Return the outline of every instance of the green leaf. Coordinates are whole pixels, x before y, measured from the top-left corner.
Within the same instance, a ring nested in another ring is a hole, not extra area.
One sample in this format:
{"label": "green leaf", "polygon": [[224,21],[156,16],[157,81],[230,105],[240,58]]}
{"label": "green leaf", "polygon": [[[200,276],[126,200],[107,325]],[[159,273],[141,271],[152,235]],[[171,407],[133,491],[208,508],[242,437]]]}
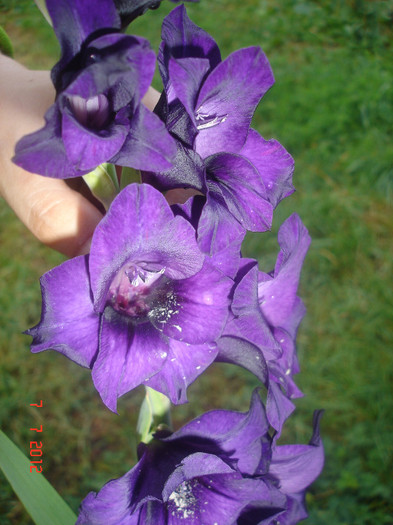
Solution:
{"label": "green leaf", "polygon": [[45,478],[42,474],[35,471],[30,472],[30,461],[6,435],[0,429],[0,466],[12,487],[15,492],[36,524],[37,525],[74,525],[77,518],[70,508],[53,487]]}
{"label": "green leaf", "polygon": [[164,427],[171,428],[171,422],[170,407],[171,405],[170,400],[163,394],[154,390],[151,388],[146,386],[146,394],[141,406],[137,426],[137,431],[142,442],[148,443],[152,440],[153,434],[159,427]]}
{"label": "green leaf", "polygon": [[13,57],[13,47],[11,42],[7,34],[4,29],[0,26],[0,52],[7,56],[12,57]]}

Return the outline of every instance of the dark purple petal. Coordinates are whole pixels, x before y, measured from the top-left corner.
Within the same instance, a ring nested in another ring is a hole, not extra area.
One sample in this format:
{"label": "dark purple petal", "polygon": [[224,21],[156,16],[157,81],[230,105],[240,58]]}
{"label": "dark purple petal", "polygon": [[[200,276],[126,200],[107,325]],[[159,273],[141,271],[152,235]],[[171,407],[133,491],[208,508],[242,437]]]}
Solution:
{"label": "dark purple petal", "polygon": [[93,236],[89,266],[92,287],[96,308],[102,311],[105,304],[109,287],[118,271],[126,262],[141,263],[150,270],[160,270],[165,267],[165,275],[172,279],[182,279],[193,275],[201,269],[204,257],[196,244],[195,233],[191,225],[181,217],[175,217],[165,199],[157,190],[146,184],[140,185],[136,184],[127,187],[116,197],[106,215],[96,229]]}
{"label": "dark purple petal", "polygon": [[176,60],[171,59],[169,63],[169,72],[174,92],[183,105],[196,129],[198,125],[195,114],[197,99],[199,91],[204,79],[210,68],[208,59],[194,58],[185,58]]}
{"label": "dark purple petal", "polygon": [[267,201],[265,187],[261,176],[249,161],[241,156],[224,153],[215,155],[206,159],[206,166],[209,191],[216,193],[220,192],[230,213],[240,222],[243,228],[252,231],[265,231],[271,227],[273,210],[272,205]]}
{"label": "dark purple petal", "polygon": [[264,408],[256,389],[252,397],[249,412],[243,413],[220,410],[210,411],[187,424],[162,441],[178,443],[184,440],[189,441],[200,442],[202,447],[204,440],[207,446],[209,441],[216,446],[216,454],[220,450],[220,455],[227,454],[227,459],[238,471],[252,475],[266,473],[268,462],[270,458],[269,443],[265,438],[268,430],[268,425]]}
{"label": "dark purple petal", "polygon": [[291,525],[296,524],[308,517],[305,504],[305,496],[303,492],[299,494],[292,494],[287,497],[287,501],[286,505],[287,509],[279,515],[279,521],[281,525]]}
{"label": "dark purple petal", "polygon": [[84,40],[90,35],[105,28],[120,28],[120,21],[114,5],[113,0],[100,0],[99,4],[95,5],[93,10],[91,5],[83,0],[46,0],[46,5],[53,23],[53,27],[61,46],[62,55],[61,62],[64,66],[78,53]]}
{"label": "dark purple petal", "polygon": [[100,93],[104,93],[110,98],[112,110],[116,112],[132,102],[131,110],[134,111],[141,98],[146,92],[153,78],[155,66],[155,55],[148,41],[139,37],[115,33],[111,33],[99,37],[90,43],[91,48],[85,52],[89,55],[80,63],[75,71],[62,73],[70,79],[62,89],[62,93],[69,95],[77,95],[87,98]]}
{"label": "dark purple petal", "polygon": [[199,94],[196,109],[196,118],[200,120],[199,131],[195,143],[196,150],[204,158],[219,152],[238,153],[246,141],[252,117],[261,98],[272,85],[274,80],[270,66],[266,57],[259,47],[249,47],[234,52],[215,68],[204,83]]}
{"label": "dark purple petal", "polygon": [[129,133],[122,146],[110,161],[119,165],[126,166],[149,171],[161,171],[171,168],[176,152],[176,147],[174,139],[167,132],[164,124],[157,116],[142,105],[139,105],[135,112],[131,121]]}
{"label": "dark purple petal", "polygon": [[214,360],[217,354],[217,347],[214,343],[206,344],[193,345],[172,339],[168,342],[170,349],[168,356],[161,370],[148,381],[144,384],[167,395],[174,404],[184,403],[187,402],[187,388]]}
{"label": "dark purple petal", "polygon": [[166,88],[169,82],[168,75],[168,68],[169,60],[172,56],[177,59],[190,57],[199,58],[208,58],[212,69],[221,61],[221,57],[219,49],[215,41],[209,34],[199,27],[194,24],[188,17],[185,7],[182,5],[173,10],[164,20],[162,26],[162,38],[163,42],[160,48],[158,59],[161,75]]}
{"label": "dark purple petal", "polygon": [[265,141],[255,130],[250,129],[245,143],[239,153],[246,158],[253,164],[260,174],[265,186],[267,198],[274,208],[281,200],[294,192],[294,188],[292,184],[292,176],[294,168],[294,161],[287,151],[275,140]]}
{"label": "dark purple petal", "polygon": [[89,278],[87,268],[88,256],[81,256],[74,259],[69,260],[48,272],[41,278],[42,304],[41,320],[39,324],[25,333],[33,337],[31,349],[34,353],[49,349],[58,351],[81,366],[90,367],[98,349],[99,318],[94,312],[90,289]]}
{"label": "dark purple petal", "polygon": [[[264,481],[256,479],[246,479],[235,473],[210,474],[182,482],[170,495],[167,502],[169,519],[168,523],[172,525],[180,525],[185,522],[193,525],[198,523],[215,524],[232,524],[236,522],[243,509],[251,502],[258,500],[264,503],[264,510],[272,504],[272,496]],[[202,458],[189,456],[184,462],[190,471],[194,470],[187,465],[193,460],[201,462]],[[208,462],[204,454],[203,461],[207,461],[207,468],[212,461],[219,462],[218,458]]]}
{"label": "dark purple petal", "polygon": [[65,110],[62,116],[62,137],[68,160],[78,172],[86,172],[94,169],[100,164],[109,160],[117,153],[124,143],[128,132],[128,124],[127,120],[120,123],[115,123],[103,132],[88,129],[80,124],[74,117],[70,110]]}
{"label": "dark purple petal", "polygon": [[[118,479],[107,482],[98,493],[90,492],[86,498],[82,501],[78,518],[77,525],[90,525],[93,523],[96,525],[117,525],[121,523],[128,525],[137,525],[141,523],[138,519],[138,511],[131,516],[130,506],[135,509],[136,505],[135,499],[139,492],[140,495],[141,474],[141,470],[149,468],[148,458],[145,454],[134,468]],[[153,522],[145,521],[144,523],[153,525]],[[159,519],[156,523],[160,523]]]}
{"label": "dark purple petal", "polygon": [[199,155],[191,149],[183,145],[180,141],[176,141],[176,145],[177,151],[171,169],[161,172],[142,172],[142,181],[152,185],[161,191],[164,191],[175,188],[193,188],[206,194],[205,173],[205,167],[203,162]]}
{"label": "dark purple petal", "polygon": [[244,368],[252,373],[265,385],[267,381],[267,366],[263,354],[260,349],[245,339],[237,337],[223,335],[218,342],[219,353],[215,361],[233,364]]}
{"label": "dark purple petal", "polygon": [[[169,477],[163,488],[162,494],[163,500],[167,502],[171,500],[174,501],[173,492],[179,488],[178,486],[197,477],[203,476],[207,476],[215,474],[232,474],[236,472],[225,462],[223,460],[212,454],[199,452],[187,456]],[[177,495],[180,499],[180,494]],[[197,501],[199,498],[195,498]]]}
{"label": "dark purple petal", "polygon": [[136,327],[131,326],[117,314],[108,309],[104,314],[100,335],[100,346],[98,355],[92,369],[92,380],[103,401],[112,411],[116,412],[117,398],[141,384],[160,370],[164,363],[167,355],[167,345],[158,332],[147,323]]}
{"label": "dark purple petal", "polygon": [[162,326],[158,322],[155,326],[169,337],[193,344],[199,344],[207,342],[213,342],[220,336],[229,312],[229,295],[233,282],[214,267],[210,261],[206,259],[204,265],[200,271],[192,277],[174,282],[174,293],[181,307],[177,313],[173,314],[169,321]]}

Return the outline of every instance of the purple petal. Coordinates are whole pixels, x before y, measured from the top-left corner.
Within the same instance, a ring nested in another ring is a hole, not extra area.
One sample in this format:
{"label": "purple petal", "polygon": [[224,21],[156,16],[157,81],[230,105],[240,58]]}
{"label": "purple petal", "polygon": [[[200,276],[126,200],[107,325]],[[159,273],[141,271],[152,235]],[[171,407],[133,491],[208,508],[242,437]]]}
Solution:
{"label": "purple petal", "polygon": [[220,458],[212,454],[197,452],[188,456],[187,456],[168,478],[163,489],[162,494],[163,499],[166,503],[170,500],[174,501],[175,498],[171,498],[172,493],[177,489],[179,485],[194,478],[202,476],[208,476],[213,474],[234,473],[232,468]]}
{"label": "purple petal", "polygon": [[88,256],[81,256],[65,262],[47,273],[41,278],[42,304],[41,320],[39,324],[25,333],[34,337],[31,348],[34,353],[49,349],[58,351],[81,366],[90,367],[98,349],[99,317],[94,312],[87,269]]}
{"label": "purple petal", "polygon": [[241,279],[237,285],[234,292],[231,308],[235,318],[229,322],[224,331],[224,335],[232,336],[242,338],[250,342],[260,348],[263,352],[265,359],[277,359],[281,354],[281,350],[260,310],[258,302],[257,287],[258,269],[255,264],[251,268]]}
{"label": "purple petal", "polygon": [[169,63],[169,72],[174,92],[183,105],[196,129],[198,125],[195,115],[195,108],[199,91],[205,77],[210,68],[208,59],[194,58],[185,58],[176,60],[171,59]]}
{"label": "purple petal", "polygon": [[89,129],[81,125],[72,114],[71,110],[64,110],[62,117],[62,136],[67,156],[76,171],[83,172],[95,169],[98,165],[111,159],[120,149],[124,143],[128,132],[128,122],[114,123],[103,131]]}
{"label": "purple petal", "polygon": [[229,211],[223,198],[219,193],[213,192],[209,192],[198,224],[198,244],[203,252],[212,255],[224,250],[230,244],[237,242],[240,238],[244,236],[246,232],[244,228],[233,216]]}
{"label": "purple petal", "polygon": [[202,87],[197,101],[196,112],[197,117],[214,119],[207,127],[200,125],[200,132],[197,136],[195,143],[196,151],[204,158],[219,152],[237,153],[245,143],[254,111],[261,98],[272,85],[274,80],[270,66],[266,57],[259,47],[249,47],[234,52],[216,67],[209,76]]}
{"label": "purple petal", "polygon": [[68,159],[61,136],[61,121],[62,117],[58,107],[55,104],[50,107],[45,116],[46,123],[43,128],[20,139],[16,145],[14,158],[12,159],[14,163],[28,171],[42,175],[61,179],[66,178],[80,176],[84,172],[79,172],[71,164]]}
{"label": "purple petal", "polygon": [[274,447],[269,472],[279,480],[280,484],[280,490],[287,494],[296,494],[305,490],[319,475],[322,470],[324,462],[324,450],[319,435],[319,419],[322,413],[317,411],[314,421],[314,434],[310,445],[286,445]]}
{"label": "purple petal", "polygon": [[273,428],[278,432],[275,437],[277,440],[281,433],[283,425],[286,420],[291,414],[295,410],[295,406],[281,390],[279,386],[274,381],[270,381],[267,398],[266,407],[266,411],[269,422]]}
{"label": "purple petal", "polygon": [[144,384],[167,395],[174,404],[184,403],[187,402],[187,388],[214,360],[217,354],[216,344],[209,344],[192,345],[171,339],[169,342],[170,349],[169,354],[161,370],[148,381]]}
{"label": "purple petal", "polygon": [[195,233],[191,225],[181,217],[174,218],[173,214],[165,199],[157,190],[146,184],[140,185],[136,184],[127,187],[116,197],[105,217],[97,227],[93,236],[89,265],[91,281],[96,308],[100,311],[104,308],[109,287],[119,269],[128,261],[139,263],[159,269],[165,268],[165,275],[172,279],[186,278],[195,274],[201,269],[204,257],[197,245],[195,239]]}
{"label": "purple petal", "polygon": [[165,191],[174,188],[194,188],[199,191],[206,192],[205,177],[205,169],[203,161],[198,154],[191,149],[183,145],[180,141],[176,141],[176,146],[177,150],[173,165],[169,170],[162,172],[142,172],[142,181],[148,183],[161,191]]}
{"label": "purple petal", "polygon": [[254,374],[265,385],[267,381],[267,366],[263,354],[260,349],[245,339],[237,337],[223,335],[218,342],[219,353],[215,361],[228,363],[240,366]]}
{"label": "purple petal", "polygon": [[268,462],[270,458],[268,433],[268,423],[266,418],[265,411],[257,390],[255,390],[252,397],[249,412],[243,413],[221,410],[210,411],[187,424],[163,441],[168,442],[179,443],[183,440],[188,440],[211,442],[210,448],[215,443],[221,452],[215,451],[223,458],[225,452],[228,460],[239,471],[248,475],[261,474],[266,472]]}
{"label": "purple petal", "polygon": [[172,167],[172,162],[176,154],[176,147],[174,139],[168,133],[163,122],[157,116],[142,105],[139,105],[133,116],[129,133],[121,149],[112,159],[113,163],[124,166],[130,166],[136,169],[140,169],[150,171],[163,171]]}
{"label": "purple petal", "polygon": [[295,192],[292,183],[292,176],[294,168],[294,161],[287,151],[275,140],[265,141],[255,130],[250,129],[245,143],[239,154],[246,158],[253,164],[260,174],[265,185],[267,198],[274,208],[284,198]]}
{"label": "purple petal", "polygon": [[230,213],[241,223],[242,227],[250,231],[265,231],[271,227],[273,210],[272,206],[266,199],[266,193],[264,184],[261,176],[247,159],[241,156],[224,153],[215,155],[206,160],[207,175],[209,191],[214,192],[220,191],[221,194]]}
{"label": "purple petal", "polygon": [[209,34],[199,27],[194,24],[188,17],[185,7],[182,5],[173,10],[164,20],[162,26],[162,38],[163,42],[160,48],[158,59],[160,68],[160,72],[165,86],[167,87],[169,82],[168,75],[168,65],[170,57],[178,59],[191,57],[208,59],[212,68],[216,66],[221,61],[221,57],[219,49],[215,41]]}
{"label": "purple petal", "polygon": [[306,229],[297,214],[293,214],[284,222],[279,231],[278,238],[281,249],[278,256],[274,273],[274,278],[268,281],[260,282],[258,286],[258,294],[262,312],[270,324],[274,326],[281,326],[291,314],[296,302],[296,293],[298,286],[302,264],[311,240]]}
{"label": "purple petal", "polygon": [[102,399],[109,409],[116,412],[117,404],[117,398],[141,384],[159,371],[163,364],[167,354],[167,346],[158,333],[147,323],[137,327],[132,327],[123,319],[108,308],[104,315],[101,328],[99,353],[92,369],[92,377],[94,384]]}
{"label": "purple petal", "polygon": [[[89,525],[93,523],[96,525],[118,525],[121,523],[124,525],[137,525],[141,523],[138,518],[139,516],[139,511],[134,512],[137,502],[137,496],[141,496],[141,472],[146,471],[150,466],[148,462],[149,457],[145,454],[134,468],[118,479],[112,480],[105,484],[98,493],[90,492],[86,498],[82,501],[80,508],[80,513],[77,521],[77,525]],[[155,522],[142,521],[144,523],[154,525],[154,523],[160,523],[159,519]],[[155,519],[160,517],[160,510],[154,513]],[[154,503],[154,499],[150,496],[151,503]],[[150,489],[152,484],[150,478]],[[162,509],[162,504],[158,506]],[[143,509],[141,513],[143,517]]]}
{"label": "purple petal", "polygon": [[214,341],[220,336],[229,312],[229,295],[233,282],[214,267],[207,258],[200,272],[189,278],[174,282],[174,293],[178,302],[181,306],[178,312],[171,316],[170,320],[161,327],[158,323],[156,327],[162,329],[163,333],[169,337],[193,344],[200,344]]}
{"label": "purple petal", "polygon": [[90,43],[91,59],[80,63],[73,73],[71,80],[63,87],[62,92],[68,94],[81,96],[87,98],[100,93],[106,94],[111,100],[111,108],[115,112],[130,104],[131,111],[135,110],[136,106],[146,92],[153,78],[155,67],[155,55],[148,41],[139,37],[117,33],[110,33],[99,37]]}
{"label": "purple petal", "polygon": [[[236,522],[243,509],[256,500],[264,502],[264,509],[260,515],[266,515],[266,510],[273,504],[271,492],[262,480],[241,478],[240,474],[229,473],[210,474],[185,481],[177,486],[168,497],[168,510],[169,524],[174,525],[203,523],[210,524],[232,524]],[[195,458],[191,456],[185,460],[187,470],[194,470],[186,464],[192,461],[200,463],[203,458]],[[204,454],[204,460],[209,468],[209,463],[218,462],[218,458],[209,462]]]}
{"label": "purple petal", "polygon": [[65,65],[78,53],[84,40],[91,34],[98,30],[111,27],[116,28],[120,28],[120,21],[112,0],[102,0],[92,9],[90,4],[82,0],[46,0],[46,5],[51,18],[56,35],[61,45],[62,55],[61,61]]}

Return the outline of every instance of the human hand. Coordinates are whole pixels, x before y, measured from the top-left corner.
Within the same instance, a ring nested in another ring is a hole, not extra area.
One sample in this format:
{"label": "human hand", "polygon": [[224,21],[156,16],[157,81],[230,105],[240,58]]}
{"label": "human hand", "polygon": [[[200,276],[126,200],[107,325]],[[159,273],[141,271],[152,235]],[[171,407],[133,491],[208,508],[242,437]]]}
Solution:
{"label": "human hand", "polygon": [[[19,218],[38,240],[50,247],[70,257],[88,252],[93,231],[102,217],[100,210],[87,199],[84,182],[79,178],[69,180],[55,179],[27,172],[17,166],[11,161],[16,143],[21,137],[42,127],[44,123],[43,116],[54,100],[55,94],[48,71],[30,71],[13,60],[0,54],[0,164],[2,168],[0,174],[0,194],[7,202]],[[151,87],[143,99],[144,104],[152,111],[158,100],[160,94]]]}

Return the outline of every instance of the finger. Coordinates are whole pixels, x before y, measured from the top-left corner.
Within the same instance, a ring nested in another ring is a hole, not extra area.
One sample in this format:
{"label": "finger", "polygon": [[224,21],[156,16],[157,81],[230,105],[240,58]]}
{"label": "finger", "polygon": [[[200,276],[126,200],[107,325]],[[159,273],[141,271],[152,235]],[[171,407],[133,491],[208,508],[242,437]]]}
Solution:
{"label": "finger", "polygon": [[44,124],[43,114],[53,102],[55,94],[48,72],[28,70],[14,61],[1,56],[0,61],[1,81],[0,93],[0,193],[25,225],[41,242],[69,256],[88,252],[89,242],[95,227],[102,217],[100,211],[80,193],[70,188],[64,180],[52,179],[26,172],[11,162],[15,144],[22,136],[38,129]]}
{"label": "finger", "polygon": [[96,226],[102,217],[100,211],[83,196],[69,187],[63,180],[47,178],[26,172],[16,167],[14,171],[14,182],[6,191],[6,200],[19,218],[38,240],[50,247],[70,257],[89,252],[90,240]]}
{"label": "finger", "polygon": [[150,86],[148,90],[142,99],[142,103],[151,111],[153,111],[159,100],[161,95],[156,89]]}

